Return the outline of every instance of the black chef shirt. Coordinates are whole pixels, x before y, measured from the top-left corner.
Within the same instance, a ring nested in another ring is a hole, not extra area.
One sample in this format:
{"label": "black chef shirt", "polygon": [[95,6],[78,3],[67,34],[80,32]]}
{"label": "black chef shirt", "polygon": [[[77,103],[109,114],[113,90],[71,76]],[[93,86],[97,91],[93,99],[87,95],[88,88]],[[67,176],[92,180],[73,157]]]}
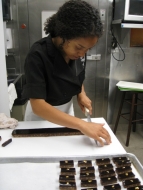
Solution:
{"label": "black chef shirt", "polygon": [[50,34],[48,37],[43,38],[37,42],[33,44],[26,58],[24,67],[25,71],[26,83],[23,89],[23,98],[43,99],[50,104],[54,106],[61,105],[66,103],[70,101],[73,96],[78,94],[81,92],[81,88],[83,81],[85,77],[85,62],[86,64],[85,58],[81,58],[77,60],[70,60],[69,64],[66,63],[62,55],[59,51],[54,45],[52,41]]}

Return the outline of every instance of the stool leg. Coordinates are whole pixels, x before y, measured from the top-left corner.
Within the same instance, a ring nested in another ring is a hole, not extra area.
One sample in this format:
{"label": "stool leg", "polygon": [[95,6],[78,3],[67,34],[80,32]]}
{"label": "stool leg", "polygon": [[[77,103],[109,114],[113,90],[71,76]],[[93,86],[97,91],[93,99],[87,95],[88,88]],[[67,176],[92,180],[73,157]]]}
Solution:
{"label": "stool leg", "polygon": [[113,131],[115,135],[118,125],[118,124],[120,117],[123,105],[126,92],[124,90],[123,92],[120,105],[117,117]]}
{"label": "stool leg", "polygon": [[128,129],[126,142],[126,146],[130,145],[129,144],[130,134],[131,133],[132,121],[134,111],[135,97],[136,96],[135,93],[132,95],[132,100],[131,109],[129,121]]}
{"label": "stool leg", "polygon": [[[136,120],[137,107],[137,103],[138,95],[136,92],[135,97],[135,105],[136,103],[134,110],[133,116],[133,120]],[[133,122],[133,132],[137,131],[136,130],[136,122]]]}

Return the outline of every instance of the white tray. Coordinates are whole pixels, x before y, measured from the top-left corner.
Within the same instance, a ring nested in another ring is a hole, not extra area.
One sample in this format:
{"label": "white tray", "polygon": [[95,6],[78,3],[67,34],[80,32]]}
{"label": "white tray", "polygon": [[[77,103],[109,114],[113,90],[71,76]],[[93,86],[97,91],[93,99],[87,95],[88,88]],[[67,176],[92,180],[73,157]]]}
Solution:
{"label": "white tray", "polygon": [[[98,167],[95,163],[95,159],[100,158],[108,158],[112,159],[112,157],[121,156],[125,156],[129,158],[131,160],[132,164],[132,170],[135,175],[141,182],[143,185],[143,167],[138,160],[135,155],[128,153],[126,154],[111,155],[105,156],[106,155],[94,156],[83,156],[79,157],[75,156],[69,157],[39,157],[7,158],[9,157],[4,158],[0,158],[0,190],[32,190],[30,189],[39,190],[58,190],[59,188],[59,178],[60,172],[59,161],[62,160],[74,160],[74,166],[76,169],[76,180],[77,190],[85,189],[80,187],[79,172],[79,167],[77,167],[77,161],[80,160],[92,160],[92,163],[95,168],[95,174],[97,182],[97,186],[98,190],[103,190],[103,186],[100,183],[99,175],[98,171]],[[122,184],[123,183],[118,181],[122,188],[122,190],[124,190]]]}

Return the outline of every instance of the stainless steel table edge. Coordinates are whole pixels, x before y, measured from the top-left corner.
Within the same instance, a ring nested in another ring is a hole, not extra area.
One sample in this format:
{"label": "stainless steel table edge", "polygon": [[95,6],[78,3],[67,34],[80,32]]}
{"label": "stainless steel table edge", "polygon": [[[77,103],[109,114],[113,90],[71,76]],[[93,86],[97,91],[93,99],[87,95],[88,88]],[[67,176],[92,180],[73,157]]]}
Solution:
{"label": "stainless steel table edge", "polygon": [[107,158],[107,157],[111,159],[114,157],[121,157],[125,156],[129,158],[140,175],[143,176],[143,167],[142,165],[135,155],[131,153],[127,153],[123,154],[118,154],[100,155],[82,156],[75,156],[77,155],[61,157],[59,156],[40,157],[39,156],[37,157],[6,157],[0,158],[0,164],[11,163],[23,163],[27,162],[34,163],[52,163],[59,162],[61,160],[72,160],[76,161],[81,160],[93,160],[101,158]]}

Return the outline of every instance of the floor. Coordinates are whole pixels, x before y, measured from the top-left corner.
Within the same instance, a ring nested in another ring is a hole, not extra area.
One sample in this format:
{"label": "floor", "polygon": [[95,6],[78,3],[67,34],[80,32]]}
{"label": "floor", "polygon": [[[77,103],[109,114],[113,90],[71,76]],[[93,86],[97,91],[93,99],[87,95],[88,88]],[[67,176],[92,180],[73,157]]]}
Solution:
{"label": "floor", "polygon": [[[127,148],[125,145],[127,132],[126,127],[119,129],[119,126],[117,131],[116,133],[116,136],[126,151],[126,152],[134,154],[138,159],[143,166],[143,127],[141,126],[137,126],[137,128],[136,132],[131,132],[130,140],[129,145]],[[113,127],[111,126],[110,126],[111,128]]]}

